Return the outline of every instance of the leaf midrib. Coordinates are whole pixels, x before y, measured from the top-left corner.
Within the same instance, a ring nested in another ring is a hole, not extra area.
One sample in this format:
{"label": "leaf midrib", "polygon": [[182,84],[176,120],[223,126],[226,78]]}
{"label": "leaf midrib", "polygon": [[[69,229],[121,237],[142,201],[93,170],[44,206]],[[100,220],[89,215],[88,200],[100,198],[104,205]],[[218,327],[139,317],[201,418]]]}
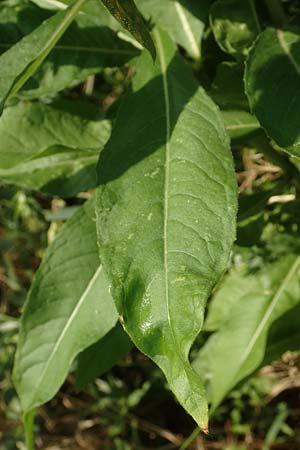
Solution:
{"label": "leaf midrib", "polygon": [[285,40],[284,36],[284,32],[281,30],[277,30],[276,32],[278,41],[280,46],[282,50],[286,55],[299,76],[300,76],[300,66],[296,60],[294,58]]}
{"label": "leaf midrib", "polygon": [[181,361],[184,372],[189,380],[189,376],[186,367],[186,363],[183,358],[174,333],[170,312],[169,291],[169,282],[168,275],[169,271],[168,266],[168,216],[169,212],[168,208],[169,184],[170,147],[171,131],[170,109],[169,90],[167,72],[167,67],[162,44],[159,33],[155,31],[157,46],[157,51],[161,68],[163,85],[166,117],[166,149],[165,164],[164,187],[164,231],[163,235],[164,245],[164,262],[165,280],[166,302],[168,322],[175,348],[178,356]]}
{"label": "leaf midrib", "polygon": [[176,0],[175,0],[174,5],[175,3],[175,9],[182,25],[184,31],[189,41],[195,58],[198,59],[200,58],[200,52],[198,44],[196,39],[191,29],[189,24],[185,13],[181,4]]}
{"label": "leaf midrib", "polygon": [[47,360],[47,362],[40,376],[34,392],[34,395],[31,402],[31,409],[34,407],[37,399],[37,392],[39,391],[39,387],[43,382],[44,377],[52,361],[64,338],[66,334],[70,328],[80,309],[84,303],[88,295],[98,278],[101,273],[103,265],[102,267],[101,263],[90,280],[86,288],[82,294],[73,311],[66,323],[60,334],[58,339],[55,344]]}

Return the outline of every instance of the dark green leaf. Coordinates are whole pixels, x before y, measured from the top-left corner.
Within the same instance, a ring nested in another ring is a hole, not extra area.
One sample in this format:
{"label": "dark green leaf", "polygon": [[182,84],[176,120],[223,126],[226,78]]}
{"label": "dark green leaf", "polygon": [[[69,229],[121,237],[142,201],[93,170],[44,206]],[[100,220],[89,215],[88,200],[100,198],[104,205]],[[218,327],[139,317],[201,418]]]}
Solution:
{"label": "dark green leaf", "polygon": [[286,31],[271,29],[266,29],[259,37],[249,55],[246,66],[245,85],[251,108],[257,117],[262,126],[273,140],[281,147],[293,155],[300,157],[300,132],[299,128],[300,106],[300,38],[298,34]]}
{"label": "dark green leaf", "polygon": [[112,368],[120,359],[128,354],[132,347],[132,343],[128,336],[124,331],[121,325],[117,324],[107,335],[81,353],[78,358],[78,364],[76,374],[76,388],[81,389],[86,385]]}
{"label": "dark green leaf", "polygon": [[14,369],[14,382],[21,401],[23,411],[27,412],[51,399],[63,383],[73,360],[77,354],[104,336],[115,324],[118,318],[117,313],[108,290],[108,285],[104,276],[98,254],[94,216],[94,204],[92,200],[76,212],[62,229],[57,237],[47,250],[30,290],[23,315]]}
{"label": "dark green leaf", "polygon": [[154,60],[156,56],[156,49],[146,23],[136,6],[133,0],[101,0],[104,5],[121,25],[133,35],[135,39],[147,49],[150,53]]}

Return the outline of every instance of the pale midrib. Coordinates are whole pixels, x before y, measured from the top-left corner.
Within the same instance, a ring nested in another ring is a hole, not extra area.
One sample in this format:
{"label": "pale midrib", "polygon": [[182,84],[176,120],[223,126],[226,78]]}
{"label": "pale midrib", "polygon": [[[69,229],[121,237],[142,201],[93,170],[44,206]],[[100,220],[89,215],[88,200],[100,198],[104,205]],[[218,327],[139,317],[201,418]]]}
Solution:
{"label": "pale midrib", "polygon": [[225,126],[226,131],[227,130],[231,130],[247,128],[260,128],[260,126],[256,123],[246,123],[248,124],[231,125]]}
{"label": "pale midrib", "polygon": [[37,397],[38,388],[43,382],[44,377],[58,349],[71,326],[79,311],[100,274],[102,270],[102,265],[100,265],[91,279],[82,295],[81,296],[72,313],[66,323],[61,333],[52,350],[52,351],[47,360],[47,362],[39,378],[39,381],[36,386],[35,393],[31,403],[35,406],[34,403]]}
{"label": "pale midrib", "polygon": [[179,18],[182,24],[183,29],[190,43],[193,54],[193,56],[197,59],[201,58],[200,57],[200,52],[198,44],[196,39],[191,29],[189,24],[185,13],[182,7],[178,2],[179,1],[175,1],[175,8]]}
{"label": "pale midrib", "polygon": [[169,184],[169,174],[170,152],[170,139],[171,135],[170,114],[170,110],[169,91],[167,73],[167,67],[164,55],[164,50],[160,38],[158,31],[156,34],[157,40],[158,54],[161,67],[162,75],[164,96],[166,117],[166,149],[165,166],[164,189],[164,237],[163,235],[164,243],[164,261],[165,279],[166,299],[168,320],[169,326],[174,338],[170,315],[169,306],[169,293],[168,270],[168,206]]}
{"label": "pale midrib", "polygon": [[273,299],[270,304],[262,320],[256,330],[254,334],[243,355],[241,362],[241,366],[246,361],[254,347],[256,343],[264,329],[270,317],[282,294],[286,288],[291,279],[297,270],[300,266],[300,256],[296,260],[283,281],[283,282],[275,294]]}
{"label": "pale midrib", "polygon": [[285,40],[283,31],[279,30],[277,30],[277,36],[279,44],[283,51],[287,56],[291,63],[295,69],[298,75],[300,76],[300,66],[294,58],[290,51],[288,46]]}

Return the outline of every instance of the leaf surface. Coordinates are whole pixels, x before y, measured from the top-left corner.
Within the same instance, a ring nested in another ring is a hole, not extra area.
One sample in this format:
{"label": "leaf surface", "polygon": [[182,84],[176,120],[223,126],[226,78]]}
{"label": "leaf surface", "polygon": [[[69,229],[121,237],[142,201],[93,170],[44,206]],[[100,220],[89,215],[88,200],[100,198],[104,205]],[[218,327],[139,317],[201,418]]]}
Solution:
{"label": "leaf surface", "polygon": [[76,212],[62,229],[52,244],[48,247],[42,263],[38,270],[30,290],[21,322],[21,327],[14,369],[14,382],[25,413],[46,402],[54,396],[64,381],[75,356],[103,336],[114,327],[118,317],[114,304],[108,291],[108,287],[98,255],[94,217],[94,202],[91,200]]}
{"label": "leaf surface", "polygon": [[205,302],[212,288],[225,268],[235,234],[236,186],[229,144],[218,109],[194,79],[188,67],[177,53],[176,48],[164,33],[155,31],[158,60],[154,66],[146,53],[136,63],[137,74],[134,79],[133,90],[122,105],[110,140],[102,153],[99,164],[99,186],[97,194],[97,217],[99,240],[104,264],[112,282],[113,294],[127,331],[137,347],[154,360],[163,371],[171,388],[180,402],[204,430],[207,426],[207,407],[205,393],[200,379],[191,367],[189,361],[189,349],[202,327]]}
{"label": "leaf surface", "polygon": [[300,157],[300,132],[299,127],[300,105],[300,38],[298,34],[292,32],[272,29],[268,29],[261,33],[249,55],[246,65],[245,80],[245,86],[251,108],[261,124],[271,138],[281,147],[291,154]]}
{"label": "leaf surface", "polygon": [[[218,406],[228,392],[240,381],[259,367],[263,360],[265,353],[268,332],[272,323],[298,304],[300,299],[300,255],[288,255],[265,267],[247,280],[243,281],[244,289],[239,298],[236,294],[230,310],[230,315],[218,331],[211,336],[199,353],[193,364],[195,369],[206,378],[208,395],[211,402],[213,411]],[[224,292],[223,301],[225,305],[231,293],[226,288]],[[218,293],[220,299],[222,295],[221,288]],[[256,284],[252,286],[255,278]],[[230,364],[227,363],[230,357]]]}

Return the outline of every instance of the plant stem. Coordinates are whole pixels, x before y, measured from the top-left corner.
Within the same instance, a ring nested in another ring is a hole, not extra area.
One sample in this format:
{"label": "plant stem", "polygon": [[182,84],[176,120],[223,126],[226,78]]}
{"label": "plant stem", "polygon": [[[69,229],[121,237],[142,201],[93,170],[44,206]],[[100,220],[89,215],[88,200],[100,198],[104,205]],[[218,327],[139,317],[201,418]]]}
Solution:
{"label": "plant stem", "polygon": [[34,433],[33,428],[34,424],[35,410],[32,410],[25,414],[24,413],[23,419],[25,431],[26,445],[26,450],[34,450]]}
{"label": "plant stem", "polygon": [[257,29],[258,32],[261,32],[261,26],[258,17],[255,4],[255,0],[249,0],[250,6],[253,14]]}
{"label": "plant stem", "polygon": [[269,11],[270,16],[275,26],[280,27],[281,27],[285,24],[286,20],[286,18],[284,10],[280,0],[265,0],[266,5]]}
{"label": "plant stem", "polygon": [[200,432],[201,431],[199,427],[198,427],[194,429],[194,430],[190,435],[182,444],[179,449],[180,450],[186,450],[192,442],[196,439]]}

